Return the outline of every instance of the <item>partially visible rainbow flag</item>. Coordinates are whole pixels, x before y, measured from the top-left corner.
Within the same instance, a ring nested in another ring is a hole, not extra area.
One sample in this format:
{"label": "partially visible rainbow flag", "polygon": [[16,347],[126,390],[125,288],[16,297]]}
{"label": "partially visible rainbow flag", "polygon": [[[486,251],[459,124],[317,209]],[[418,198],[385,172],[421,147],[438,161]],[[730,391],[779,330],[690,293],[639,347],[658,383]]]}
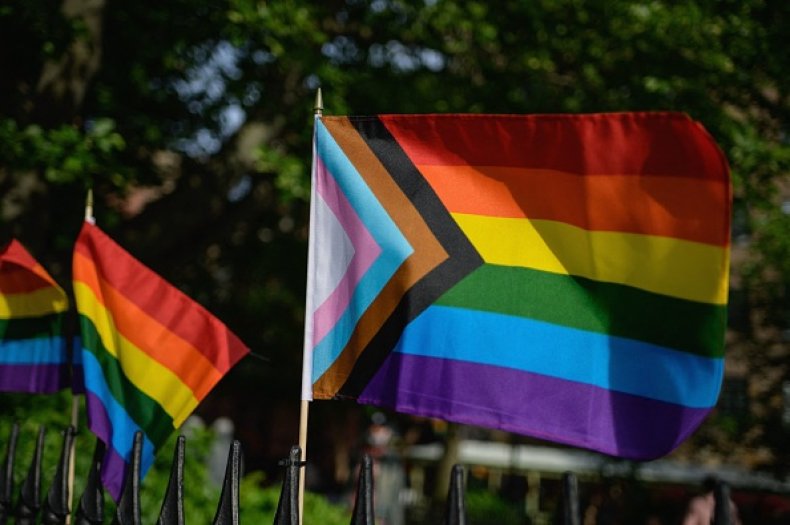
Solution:
{"label": "partially visible rainbow flag", "polygon": [[66,341],[63,333],[64,315],[68,308],[67,296],[46,271],[25,249],[18,241],[13,240],[0,251],[0,391],[36,393],[52,393],[70,386],[70,367],[68,362]]}
{"label": "partially visible rainbow flag", "polygon": [[717,400],[722,378],[729,262],[730,186],[727,161],[703,127],[684,115],[672,113],[623,113],[615,114],[510,116],[474,115],[394,115],[374,117],[324,117],[316,121],[305,347],[304,398],[349,398],[410,413],[506,430],[635,459],[655,458],[671,451],[699,425]]}
{"label": "partially visible rainbow flag", "polygon": [[89,427],[108,446],[102,467],[102,481],[115,500],[119,500],[136,430],[143,431],[142,474],[146,472],[152,463],[156,451],[174,430],[178,428],[229,369],[249,352],[248,348],[215,317],[130,255],[93,224],[85,222],[78,238],[73,253],[73,284],[80,324],[82,353]]}

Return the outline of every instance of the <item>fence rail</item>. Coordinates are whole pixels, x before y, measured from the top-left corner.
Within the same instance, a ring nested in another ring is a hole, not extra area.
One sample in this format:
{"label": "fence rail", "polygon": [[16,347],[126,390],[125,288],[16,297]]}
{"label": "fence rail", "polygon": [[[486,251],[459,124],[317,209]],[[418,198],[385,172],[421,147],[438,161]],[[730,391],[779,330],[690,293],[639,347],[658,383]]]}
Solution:
{"label": "fence rail", "polygon": [[[41,489],[42,458],[46,431],[42,426],[37,435],[35,449],[25,478],[14,501],[14,468],[19,429],[15,423],[8,437],[4,462],[0,471],[0,525],[13,521],[16,525],[34,525],[39,519],[43,525],[66,525],[70,520],[68,474],[72,459],[75,430],[70,426],[64,431],[61,452],[56,471],[46,496],[42,502]],[[240,525],[239,493],[242,474],[242,451],[239,441],[233,441],[229,450],[224,479],[213,525]],[[104,444],[98,439],[84,490],[78,501],[73,519],[74,525],[101,525],[104,521],[104,493],[100,479],[101,460],[104,454]],[[185,436],[179,436],[174,450],[169,481],[161,505],[157,525],[184,525],[184,480]],[[300,474],[305,464],[299,447],[295,446],[280,464],[284,469],[284,477],[273,525],[299,525],[298,492]],[[141,525],[140,470],[142,436],[139,432],[135,435],[132,457],[132,468],[128,469],[123,491],[112,520],[113,525]],[[360,466],[355,502],[349,525],[375,525],[373,462],[370,456],[365,455]],[[469,525],[466,510],[463,466],[456,465],[452,468],[443,525]],[[581,525],[581,517],[577,476],[573,472],[563,474],[562,525]],[[725,482],[718,482],[714,491],[715,503],[713,525],[731,525],[733,521],[731,514],[729,488]]]}

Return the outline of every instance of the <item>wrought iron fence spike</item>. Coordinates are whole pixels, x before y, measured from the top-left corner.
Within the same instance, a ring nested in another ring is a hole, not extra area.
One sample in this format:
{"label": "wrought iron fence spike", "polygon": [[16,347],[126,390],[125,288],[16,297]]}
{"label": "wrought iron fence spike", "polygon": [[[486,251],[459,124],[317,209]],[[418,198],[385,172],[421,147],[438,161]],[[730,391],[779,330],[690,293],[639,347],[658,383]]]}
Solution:
{"label": "wrought iron fence spike", "polygon": [[141,514],[139,493],[140,485],[140,472],[142,448],[142,432],[135,432],[134,438],[131,468],[127,470],[122,493],[120,500],[116,508],[115,515],[113,522],[114,525],[141,525]]}
{"label": "wrought iron fence spike", "polygon": [[66,523],[66,519],[70,512],[69,504],[68,483],[68,475],[72,459],[73,442],[75,438],[75,430],[73,426],[68,426],[63,433],[63,443],[59,460],[53,480],[44,503],[42,514],[42,525],[61,525]]}
{"label": "wrought iron fence spike", "polygon": [[373,472],[373,463],[370,455],[364,454],[362,460],[359,476],[355,503],[351,521],[351,525],[375,525],[374,505],[373,496],[374,487]]}
{"label": "wrought iron fence spike", "polygon": [[75,518],[75,525],[100,525],[104,519],[104,492],[100,477],[101,467],[105,451],[105,444],[99,439],[97,439],[92,461],[88,475],[85,488],[79,502]]}
{"label": "wrought iron fence spike", "polygon": [[305,463],[301,461],[302,452],[300,446],[293,446],[290,451],[288,459],[279,462],[286,470],[284,478],[280,497],[274,519],[274,525],[299,525],[299,519],[298,497],[301,468]]}
{"label": "wrought iron fence spike", "polygon": [[456,464],[452,468],[445,513],[445,525],[467,525],[467,520],[465,498],[464,478],[465,474],[464,467]]}
{"label": "wrought iron fence spike", "polygon": [[213,521],[213,525],[239,525],[239,490],[242,466],[241,461],[241,446],[238,440],[234,440],[230,447],[223,485],[217,510]]}
{"label": "wrought iron fence spike", "polygon": [[157,525],[184,525],[183,484],[184,457],[185,451],[185,437],[181,434],[177,439],[172,462],[170,477],[157,522]]}
{"label": "wrought iron fence spike", "polygon": [[13,506],[14,470],[14,462],[19,429],[19,425],[15,422],[11,428],[7,445],[5,458],[0,475],[0,525],[5,525],[8,517],[12,512]]}
{"label": "wrought iron fence spike", "polygon": [[38,433],[34,454],[26,477],[21,488],[16,510],[16,525],[31,525],[35,524],[37,515],[41,507],[40,486],[41,488],[41,466],[46,428],[41,426]]}
{"label": "wrought iron fence spike", "polygon": [[731,525],[733,521],[732,511],[730,503],[730,487],[726,482],[717,479],[715,484],[714,493],[714,501],[715,503],[713,521],[712,520],[713,525]]}

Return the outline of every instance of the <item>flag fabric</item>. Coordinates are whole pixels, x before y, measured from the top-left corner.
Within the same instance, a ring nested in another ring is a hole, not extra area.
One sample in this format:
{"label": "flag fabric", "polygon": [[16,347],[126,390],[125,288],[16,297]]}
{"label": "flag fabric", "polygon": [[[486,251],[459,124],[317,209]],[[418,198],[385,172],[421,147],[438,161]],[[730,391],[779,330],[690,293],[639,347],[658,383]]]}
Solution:
{"label": "flag fabric", "polygon": [[81,331],[81,348],[89,428],[105,443],[107,450],[102,467],[102,481],[115,500],[120,498],[126,468],[130,461],[135,431],[141,431],[144,435],[141,472],[145,473],[153,461],[155,452],[184,421],[214,386],[249,350],[228,328],[207,311],[130,255],[92,223],[85,222],[75,245],[73,256],[73,284]]}
{"label": "flag fabric", "polygon": [[17,240],[11,240],[0,253],[0,391],[35,393],[52,393],[70,386],[70,370],[66,341],[63,331],[68,302],[67,296],[47,272]]}
{"label": "flag fabric", "polygon": [[316,120],[306,311],[304,397],[352,399],[409,413],[509,431],[634,459],[650,459],[666,454],[688,436],[716,403],[722,380],[729,260],[730,183],[727,160],[702,126],[681,113],[644,113],[512,116],[476,115],[393,115],[373,117],[325,117]]}

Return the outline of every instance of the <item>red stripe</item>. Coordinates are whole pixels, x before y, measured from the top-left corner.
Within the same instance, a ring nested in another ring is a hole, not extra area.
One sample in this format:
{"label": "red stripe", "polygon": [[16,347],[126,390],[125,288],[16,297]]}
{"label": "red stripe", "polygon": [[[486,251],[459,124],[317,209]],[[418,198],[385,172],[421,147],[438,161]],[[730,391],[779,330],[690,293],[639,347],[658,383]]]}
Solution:
{"label": "red stripe", "polygon": [[43,279],[26,268],[16,267],[9,265],[5,265],[1,273],[0,271],[0,294],[17,294],[30,293],[45,288],[53,287],[51,283]]}
{"label": "red stripe", "polygon": [[167,282],[124,250],[98,228],[85,222],[75,246],[75,251],[93,260],[105,280],[151,317],[196,348],[223,374],[249,352],[248,348],[220,321],[201,306]]}
{"label": "red stripe", "polygon": [[22,245],[16,239],[12,239],[4,248],[0,254],[0,265],[4,265],[7,261],[21,267],[32,268],[38,264],[37,262]]}
{"label": "red stripe", "polygon": [[727,160],[702,126],[685,115],[676,113],[616,113],[611,114],[565,115],[387,115],[379,117],[416,165],[432,165],[517,166],[538,169],[549,169],[580,174],[633,174],[666,175],[728,181]]}
{"label": "red stripe", "polygon": [[55,282],[45,270],[16,239],[12,239],[3,249],[0,253],[0,293],[8,294],[32,292],[50,286],[56,286]]}
{"label": "red stripe", "polygon": [[541,219],[565,222],[587,230],[624,232],[677,238],[725,247],[729,242],[729,186],[708,180],[696,180],[682,177],[580,176],[563,172],[506,167],[443,166],[423,165],[418,168],[450,212],[498,217]]}

